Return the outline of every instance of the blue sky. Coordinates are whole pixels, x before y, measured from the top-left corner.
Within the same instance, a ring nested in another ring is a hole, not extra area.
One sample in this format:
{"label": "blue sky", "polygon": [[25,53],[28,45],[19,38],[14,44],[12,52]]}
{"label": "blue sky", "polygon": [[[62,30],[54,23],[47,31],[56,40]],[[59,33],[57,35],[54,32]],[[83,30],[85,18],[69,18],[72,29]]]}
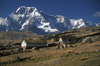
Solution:
{"label": "blue sky", "polygon": [[0,17],[5,18],[14,11],[16,11],[18,7],[22,6],[31,7],[35,7],[39,10],[37,11],[42,11],[50,15],[55,15],[53,16],[57,15],[61,15],[64,16],[69,19],[79,19],[81,18],[85,21],[89,21],[95,23],[100,23],[100,0],[0,0]]}

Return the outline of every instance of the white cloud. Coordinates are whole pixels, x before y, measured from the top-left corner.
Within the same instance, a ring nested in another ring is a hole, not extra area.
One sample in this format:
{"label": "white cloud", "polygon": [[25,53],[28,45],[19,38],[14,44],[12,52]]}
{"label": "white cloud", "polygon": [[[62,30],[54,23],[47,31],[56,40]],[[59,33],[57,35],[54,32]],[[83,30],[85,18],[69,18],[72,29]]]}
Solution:
{"label": "white cloud", "polygon": [[18,20],[18,15],[14,14],[11,14],[10,17],[14,19],[12,20]]}
{"label": "white cloud", "polygon": [[92,15],[95,17],[100,17],[100,12],[96,12]]}
{"label": "white cloud", "polygon": [[7,20],[4,19],[0,17],[0,26],[2,24],[3,25],[7,24]]}

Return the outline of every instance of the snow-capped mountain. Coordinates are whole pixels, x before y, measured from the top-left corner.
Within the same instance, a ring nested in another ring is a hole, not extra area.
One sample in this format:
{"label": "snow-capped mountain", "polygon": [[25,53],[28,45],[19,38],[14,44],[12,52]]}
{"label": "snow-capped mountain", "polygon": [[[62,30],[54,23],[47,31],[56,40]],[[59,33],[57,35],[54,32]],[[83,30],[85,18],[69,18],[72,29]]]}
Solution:
{"label": "snow-capped mountain", "polygon": [[86,22],[82,19],[76,19],[78,20],[72,19],[70,19],[71,25],[72,25],[72,29],[75,29],[87,27],[95,27],[96,25],[97,24],[93,24],[93,23],[88,21]]}
{"label": "snow-capped mountain", "polygon": [[97,24],[96,25],[96,26],[100,26],[100,23],[99,23]]}
{"label": "snow-capped mountain", "polygon": [[38,34],[46,34],[51,33],[60,32],[72,29],[72,28],[76,28],[74,29],[85,27],[96,26],[96,25],[90,22],[84,22],[84,20],[82,19],[74,20],[76,19],[67,19],[66,17],[59,15],[55,16],[51,16],[41,11],[39,11],[34,7],[28,7],[22,6],[20,7],[15,11],[12,13],[6,18],[5,19],[1,18],[0,19],[0,31],[22,31],[26,32],[30,31]]}

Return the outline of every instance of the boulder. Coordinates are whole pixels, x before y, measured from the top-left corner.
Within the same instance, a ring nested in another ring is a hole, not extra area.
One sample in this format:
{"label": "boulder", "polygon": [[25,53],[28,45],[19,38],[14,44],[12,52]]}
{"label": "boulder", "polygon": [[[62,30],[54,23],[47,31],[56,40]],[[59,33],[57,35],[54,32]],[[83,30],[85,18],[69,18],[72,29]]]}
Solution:
{"label": "boulder", "polygon": [[66,46],[63,42],[63,44],[58,44],[58,49],[62,49],[67,47]]}
{"label": "boulder", "polygon": [[71,46],[76,47],[78,46],[74,44]]}
{"label": "boulder", "polygon": [[86,37],[86,38],[82,40],[83,45],[85,43],[90,43],[94,42],[94,39],[91,37]]}
{"label": "boulder", "polygon": [[72,44],[68,44],[67,47],[73,47],[73,45]]}
{"label": "boulder", "polygon": [[96,41],[100,41],[100,36],[97,36],[93,38],[95,42]]}
{"label": "boulder", "polygon": [[99,49],[96,49],[96,52],[100,51]]}
{"label": "boulder", "polygon": [[32,51],[36,51],[39,50],[40,52],[39,47],[34,47],[33,46]]}

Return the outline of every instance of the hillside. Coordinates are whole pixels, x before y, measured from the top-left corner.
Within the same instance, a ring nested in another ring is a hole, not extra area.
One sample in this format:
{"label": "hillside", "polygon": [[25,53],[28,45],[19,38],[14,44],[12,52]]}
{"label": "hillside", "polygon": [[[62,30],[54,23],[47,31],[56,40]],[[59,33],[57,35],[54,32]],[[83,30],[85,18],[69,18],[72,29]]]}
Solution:
{"label": "hillside", "polygon": [[[81,42],[83,38],[90,36],[100,35],[100,27],[85,27],[87,28],[73,29],[69,31],[65,31],[61,33],[49,34],[44,36],[45,39],[50,40],[53,38],[56,38],[58,40],[60,36],[68,36],[66,35],[71,36],[75,36],[79,42]],[[20,41],[24,38],[32,38],[37,37],[41,37],[44,35],[38,35],[34,33],[18,32],[16,31],[7,31],[9,32],[4,31],[0,31],[0,44],[4,44],[4,45],[16,43],[22,42]]]}
{"label": "hillside", "polygon": [[73,29],[68,31],[64,31],[61,33],[49,34],[43,37],[46,38],[44,39],[51,40],[53,38],[57,39],[58,41],[59,37],[60,37],[63,36],[61,37],[66,36],[72,36],[76,37],[77,40],[81,42],[82,40],[83,39],[87,37],[91,37],[89,36],[93,37],[91,36],[96,36],[100,35],[100,27],[84,27],[86,28]]}
{"label": "hillside", "polygon": [[11,31],[8,32],[4,31],[0,31],[0,44],[7,45],[7,44],[20,43],[23,38],[28,38],[41,37],[43,35],[38,35],[34,33],[27,33],[23,32]]}
{"label": "hillside", "polygon": [[[20,52],[16,53],[16,52],[11,54],[11,49],[7,48],[3,50],[4,49],[0,50],[1,55],[0,58],[0,64],[3,66],[14,66],[12,65],[21,66],[76,66],[74,65],[79,66],[100,66],[100,61],[99,63],[100,59],[100,27],[90,27],[86,28],[74,29],[69,31],[65,31],[61,33],[51,34],[49,34],[43,37],[48,40],[48,44],[52,38],[54,38],[58,40],[60,36],[61,37],[65,37],[73,39],[73,37],[71,38],[70,36],[74,36],[77,41],[78,42],[71,43],[67,43],[66,48],[58,49],[58,45],[45,47],[38,48],[40,49],[36,51],[32,51],[32,49],[27,49],[27,52]],[[5,32],[1,32],[1,34],[6,36],[7,37],[9,38],[2,38],[2,41],[8,39],[13,41],[16,40],[18,41],[22,39],[20,38],[28,37],[26,38],[31,37],[42,37],[36,34],[32,34],[19,32],[13,32],[11,31],[10,33]],[[84,42],[83,44],[83,40],[87,40],[87,42]],[[17,51],[15,50],[17,49],[13,48],[14,51]],[[88,40],[86,39],[89,38]],[[14,46],[13,44],[12,46]],[[15,46],[17,46],[16,44]]]}

